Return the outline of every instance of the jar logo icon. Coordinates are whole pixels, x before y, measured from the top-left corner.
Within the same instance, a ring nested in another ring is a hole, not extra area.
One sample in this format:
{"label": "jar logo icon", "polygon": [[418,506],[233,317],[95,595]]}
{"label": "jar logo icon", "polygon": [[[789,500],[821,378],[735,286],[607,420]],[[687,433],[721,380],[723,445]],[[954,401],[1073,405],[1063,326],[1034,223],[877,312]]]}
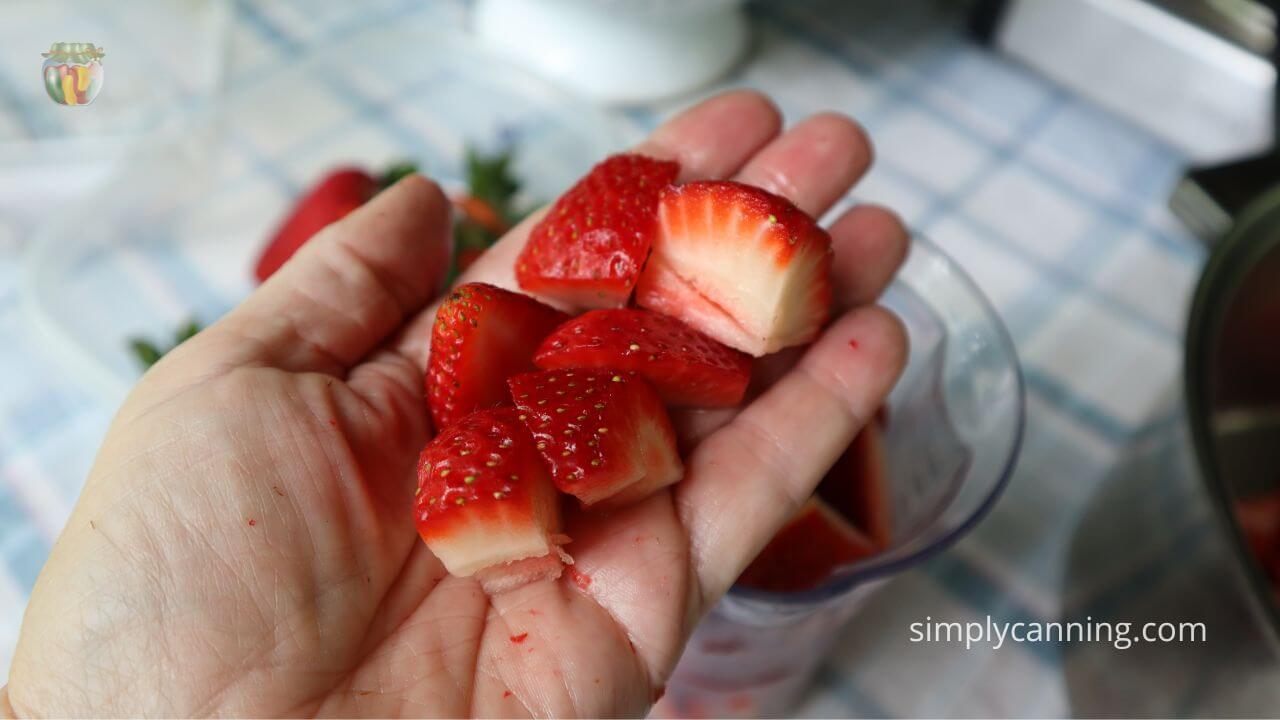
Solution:
{"label": "jar logo icon", "polygon": [[52,100],[59,104],[68,106],[87,105],[93,102],[101,89],[103,81],[103,70],[101,59],[105,54],[101,47],[96,47],[91,43],[54,43],[49,52],[44,53],[43,74],[45,89]]}

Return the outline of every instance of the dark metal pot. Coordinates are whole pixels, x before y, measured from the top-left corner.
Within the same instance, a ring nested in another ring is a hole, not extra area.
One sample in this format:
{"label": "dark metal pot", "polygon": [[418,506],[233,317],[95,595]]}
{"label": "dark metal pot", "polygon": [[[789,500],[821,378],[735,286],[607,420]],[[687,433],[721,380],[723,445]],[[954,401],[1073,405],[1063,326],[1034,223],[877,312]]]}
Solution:
{"label": "dark metal pot", "polygon": [[1229,232],[1213,250],[1195,292],[1189,318],[1185,364],[1185,390],[1190,431],[1201,475],[1240,559],[1261,613],[1275,640],[1280,639],[1280,593],[1280,544],[1265,536],[1270,521],[1280,530],[1280,187],[1258,196],[1239,216]]}

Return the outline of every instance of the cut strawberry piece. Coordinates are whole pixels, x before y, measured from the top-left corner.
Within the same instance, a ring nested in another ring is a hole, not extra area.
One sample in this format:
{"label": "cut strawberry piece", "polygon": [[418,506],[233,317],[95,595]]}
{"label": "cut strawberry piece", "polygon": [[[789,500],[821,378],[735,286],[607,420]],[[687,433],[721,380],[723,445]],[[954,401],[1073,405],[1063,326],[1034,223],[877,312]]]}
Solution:
{"label": "cut strawberry piece", "polygon": [[526,296],[482,283],[470,283],[457,287],[441,305],[434,324],[426,381],[430,411],[436,428],[441,429],[475,410],[508,404],[506,379],[512,375],[536,369],[531,359],[541,340],[569,316]]}
{"label": "cut strawberry piece", "polygon": [[1280,581],[1280,533],[1280,490],[1270,490],[1249,498],[1236,500],[1234,504],[1235,517],[1241,532],[1259,562],[1269,573],[1273,581]]}
{"label": "cut strawberry piece", "polygon": [[659,193],[678,176],[679,164],[632,154],[618,154],[607,159],[596,166],[557,201],[534,228],[515,266],[521,288],[583,308],[619,307],[626,304],[647,258],[655,229]]}
{"label": "cut strawberry piece", "polygon": [[849,518],[880,550],[888,547],[892,538],[891,516],[888,492],[888,478],[882,432],[879,420],[873,420],[860,433],[828,472],[818,487],[818,494],[845,517]]}
{"label": "cut strawberry piece", "polygon": [[743,586],[779,592],[792,592],[813,589],[822,584],[835,569],[873,555],[877,550],[870,540],[824,503],[815,497],[810,499],[797,515],[784,526],[736,581]]}
{"label": "cut strawberry piece", "polygon": [[609,368],[636,372],[650,382],[668,405],[689,407],[713,407],[734,406],[742,401],[750,378],[751,358],[714,340],[675,319],[639,309],[611,309],[591,311],[562,325],[544,340],[535,355],[535,364],[544,369],[579,368]]}
{"label": "cut strawberry piece", "polygon": [[643,378],[628,372],[604,370],[555,370],[515,376],[509,380],[511,395],[549,470],[557,488],[578,498],[586,507],[607,500],[617,507],[643,498],[659,489],[678,481],[684,471],[677,453],[673,428],[657,393]]}
{"label": "cut strawberry piece", "polygon": [[830,278],[831,242],[829,235],[802,211],[783,198],[754,187],[731,181],[691,183],[664,189],[659,206],[659,228],[654,238],[652,253],[635,291],[637,305],[678,318],[730,347],[758,356],[813,340],[829,317],[832,301]]}
{"label": "cut strawberry piece", "polygon": [[304,244],[314,235],[328,225],[339,220],[362,205],[376,194],[380,188],[379,181],[361,169],[341,168],[328,173],[296,202],[291,213],[277,230],[263,252],[255,267],[254,276],[261,282],[270,277]]}
{"label": "cut strawberry piece", "polygon": [[558,495],[534,446],[534,441],[511,407],[477,412],[466,416],[435,437],[422,452],[419,460],[415,515],[419,534],[452,575],[463,577],[477,575],[488,592],[499,592],[530,581],[558,578],[563,560],[572,562],[558,547],[566,540],[559,533]]}

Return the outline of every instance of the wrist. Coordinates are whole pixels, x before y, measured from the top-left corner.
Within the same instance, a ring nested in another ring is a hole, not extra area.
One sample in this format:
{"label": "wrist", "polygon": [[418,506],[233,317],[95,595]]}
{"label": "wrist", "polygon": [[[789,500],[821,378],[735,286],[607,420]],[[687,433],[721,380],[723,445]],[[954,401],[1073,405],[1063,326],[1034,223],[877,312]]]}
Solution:
{"label": "wrist", "polygon": [[11,720],[17,717],[8,701],[8,691],[7,686],[0,686],[0,720]]}

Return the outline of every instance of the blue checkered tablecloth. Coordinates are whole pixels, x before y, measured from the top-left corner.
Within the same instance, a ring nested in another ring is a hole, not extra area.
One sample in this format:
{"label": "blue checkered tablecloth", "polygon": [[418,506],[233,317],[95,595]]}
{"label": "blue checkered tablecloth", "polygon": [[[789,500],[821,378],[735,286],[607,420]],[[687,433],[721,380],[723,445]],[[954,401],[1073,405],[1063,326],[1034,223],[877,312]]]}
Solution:
{"label": "blue checkered tablecloth", "polygon": [[[1219,639],[1256,637],[1219,569],[1226,557],[1187,467],[1178,411],[1182,330],[1188,299],[1205,253],[1170,216],[1164,204],[1184,161],[1170,147],[966,40],[961,9],[946,3],[817,1],[758,3],[750,7],[757,41],[748,62],[720,85],[756,87],[774,96],[790,121],[831,108],[859,118],[876,141],[877,163],[852,197],[891,205],[968,270],[1005,319],[1021,355],[1029,391],[1026,439],[1016,474],[999,505],[978,529],[949,552],[896,579],[854,620],[800,712],[812,715],[1006,715],[1259,713],[1280,706],[1267,653],[1238,657],[1243,640],[1128,654],[1099,645],[1007,645],[999,650],[906,643],[906,626],[916,620],[1050,620],[1085,610],[1095,615],[1193,613]],[[19,299],[22,254],[30,238],[68,195],[92,191],[118,160],[100,139],[154,131],[166,105],[200,106],[281,68],[300,51],[380,27],[417,22],[465,33],[466,3],[459,0],[188,2],[104,5],[14,1],[0,7],[0,681],[5,677],[26,597],[79,490],[113,409],[53,367],[38,349]],[[90,38],[108,47],[109,79],[137,93],[132,112],[112,115],[96,126],[66,124],[51,103],[29,103],[23,90],[39,81],[28,46]],[[650,128],[691,99],[627,111],[621,120],[638,129]],[[164,98],[127,78],[130,62],[173,88]],[[174,61],[206,52],[226,60],[172,77]],[[272,178],[297,171],[256,156],[247,172]],[[56,147],[80,140],[92,151],[66,157]],[[129,37],[160,38],[136,52],[126,49]],[[229,308],[236,298],[229,293],[214,300]],[[1228,667],[1233,682],[1215,679]],[[1168,605],[1170,596],[1196,602]]]}

